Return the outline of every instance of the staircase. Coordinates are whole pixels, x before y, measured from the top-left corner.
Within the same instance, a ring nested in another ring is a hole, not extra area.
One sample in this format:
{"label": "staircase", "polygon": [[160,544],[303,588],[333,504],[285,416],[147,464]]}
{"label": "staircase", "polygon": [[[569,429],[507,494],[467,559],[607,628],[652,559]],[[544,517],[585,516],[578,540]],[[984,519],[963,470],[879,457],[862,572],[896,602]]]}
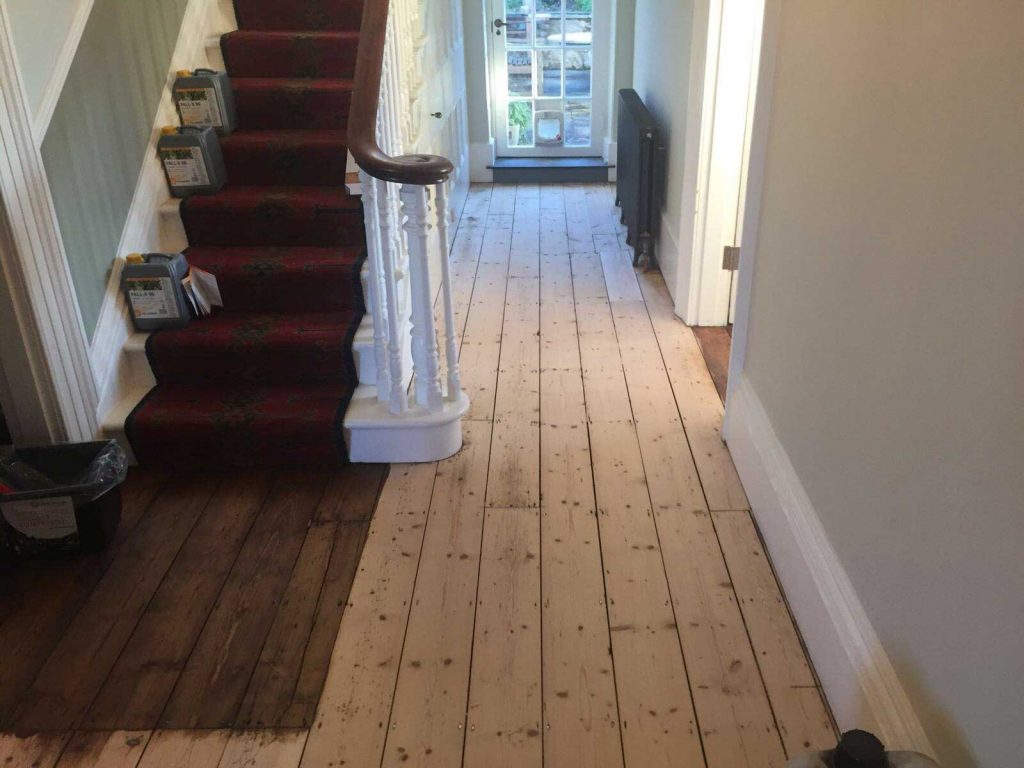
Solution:
{"label": "staircase", "polygon": [[346,133],[362,10],[361,0],[234,0],[239,29],[222,36],[221,47],[239,112],[239,130],[222,141],[229,183],[219,194],[182,200],[180,213],[189,244],[188,261],[218,276],[226,309],[182,329],[151,334],[144,349],[157,384],[126,419],[125,432],[139,463],[157,466],[264,466],[329,464],[347,460],[342,420],[359,381],[351,346],[365,312],[360,276],[366,245],[362,203],[346,192]]}

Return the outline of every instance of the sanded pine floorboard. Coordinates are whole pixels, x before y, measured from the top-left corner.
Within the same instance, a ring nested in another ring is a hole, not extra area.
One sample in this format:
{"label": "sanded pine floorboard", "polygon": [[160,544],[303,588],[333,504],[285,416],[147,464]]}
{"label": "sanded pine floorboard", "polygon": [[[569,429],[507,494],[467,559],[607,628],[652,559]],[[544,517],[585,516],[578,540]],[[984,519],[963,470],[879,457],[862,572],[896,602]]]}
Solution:
{"label": "sanded pine floorboard", "polygon": [[483,536],[471,682],[469,691],[468,726],[463,765],[467,768],[539,768],[543,763],[542,745],[540,531],[539,511],[535,508],[487,509]]}
{"label": "sanded pine floorboard", "polygon": [[308,733],[305,729],[237,730],[230,735],[217,768],[298,768]]}
{"label": "sanded pine floorboard", "polygon": [[593,235],[591,229],[585,189],[582,185],[565,186],[563,195],[566,215],[567,237],[570,254],[587,253],[592,253],[594,249]]}
{"label": "sanded pine floorboard", "polygon": [[18,731],[63,730],[71,728],[81,720],[132,633],[150,600],[221,481],[218,476],[198,476],[181,483],[170,483],[164,488],[62,636],[22,701],[17,721]]}
{"label": "sanded pine floorboard", "polygon": [[135,768],[138,764],[153,732],[147,730],[133,731],[118,730],[120,731],[79,731],[72,736],[57,763],[57,768]]}
{"label": "sanded pine floorboard", "polygon": [[750,514],[746,512],[717,512],[712,515],[747,625],[752,645],[758,660],[782,738],[789,756],[813,749],[827,749],[834,745],[836,736],[832,721],[795,626]]}
{"label": "sanded pine floorboard", "polygon": [[652,326],[627,253],[615,250],[601,253],[609,295],[623,298],[610,301],[646,476],[695,707],[709,768],[736,766],[782,768],[786,757],[710,515],[707,509],[694,462]]}
{"label": "sanded pine floorboard", "polygon": [[675,317],[671,299],[660,274],[654,271],[637,275],[682,418],[709,506],[712,511],[750,509],[730,454],[721,437],[722,420],[724,409],[692,331]]}
{"label": "sanded pine floorboard", "polygon": [[0,647],[3,651],[0,661],[0,727],[7,727],[20,700],[86,599],[121,550],[167,480],[167,476],[161,473],[133,470],[122,487],[122,519],[113,541],[105,551],[69,560],[45,561],[12,565],[11,572],[3,578],[14,604],[10,615],[0,626]]}
{"label": "sanded pine floorboard", "polygon": [[659,544],[644,477],[642,462],[633,425],[627,422],[593,423],[589,427],[613,651],[626,766],[704,766],[704,759]]}
{"label": "sanded pine floorboard", "polygon": [[586,395],[587,414],[589,422],[627,422],[632,420],[632,413],[622,368],[614,325],[607,303],[607,293],[599,257],[595,254],[573,254],[572,259],[572,274],[579,347]]}
{"label": "sanded pine floorboard", "polygon": [[236,556],[267,496],[270,484],[258,473],[243,473],[226,477],[187,539],[140,619],[84,719],[83,726],[93,730],[144,729],[155,727],[182,670],[228,576]]}
{"label": "sanded pine floorboard", "polygon": [[34,768],[54,768],[70,737],[70,733],[58,732],[56,733],[40,733],[23,738],[10,734],[0,734],[0,765],[13,767],[30,766]]}
{"label": "sanded pine floorboard", "polygon": [[526,186],[517,191],[513,230],[519,232],[511,247],[501,332],[501,339],[487,495],[487,506],[492,507],[535,507],[539,505],[539,382],[540,348],[539,333],[540,269],[538,216],[539,212],[539,188]]}
{"label": "sanded pine floorboard", "polygon": [[[388,470],[384,465],[349,465],[334,472],[319,503],[285,597],[262,650],[236,721],[236,727],[302,728],[312,723],[336,636],[374,508]],[[316,554],[330,547],[326,562]],[[312,556],[305,560],[310,547]]]}
{"label": "sanded pine floorboard", "polygon": [[438,463],[436,478],[395,695],[383,766],[411,765],[444,767],[460,765],[463,751],[473,633],[490,440],[490,425],[485,422],[467,422],[464,427],[464,444],[460,454]]}
{"label": "sanded pine floorboard", "polygon": [[380,497],[341,624],[313,726],[303,754],[302,765],[306,768],[329,766],[376,766],[381,761],[402,651],[436,471],[436,463],[407,465],[393,465]]}
{"label": "sanded pine floorboard", "polygon": [[190,731],[171,730],[154,732],[138,764],[138,768],[218,768],[231,734],[226,730],[196,730]]}
{"label": "sanded pine floorboard", "polygon": [[327,484],[327,477],[321,472],[288,471],[276,475],[269,495],[235,561],[230,574],[159,719],[162,728],[229,727],[233,725],[260,654],[303,545],[310,520]]}
{"label": "sanded pine floorboard", "polygon": [[544,706],[544,764],[553,768],[587,765],[593,768],[621,768],[623,762],[596,509],[569,258],[566,254],[542,256],[541,339],[542,343],[541,396],[541,507],[542,651]]}

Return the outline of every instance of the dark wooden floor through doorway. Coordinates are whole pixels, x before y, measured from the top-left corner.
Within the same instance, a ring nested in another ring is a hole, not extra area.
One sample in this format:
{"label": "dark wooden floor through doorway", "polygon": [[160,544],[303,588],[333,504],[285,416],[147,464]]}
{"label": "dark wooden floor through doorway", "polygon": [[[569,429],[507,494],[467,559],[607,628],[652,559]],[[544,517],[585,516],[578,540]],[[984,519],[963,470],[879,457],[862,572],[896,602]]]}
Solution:
{"label": "dark wooden floor through doorway", "polygon": [[724,404],[726,398],[732,338],[732,326],[696,326],[692,329],[719,396]]}
{"label": "dark wooden floor through doorway", "polygon": [[104,553],[59,560],[7,564],[0,580],[0,729],[17,731],[245,728],[302,728],[311,725],[370,521],[387,471],[387,465],[352,465],[329,471],[250,472],[214,475],[167,475],[133,470],[124,487],[124,515],[114,543]]}

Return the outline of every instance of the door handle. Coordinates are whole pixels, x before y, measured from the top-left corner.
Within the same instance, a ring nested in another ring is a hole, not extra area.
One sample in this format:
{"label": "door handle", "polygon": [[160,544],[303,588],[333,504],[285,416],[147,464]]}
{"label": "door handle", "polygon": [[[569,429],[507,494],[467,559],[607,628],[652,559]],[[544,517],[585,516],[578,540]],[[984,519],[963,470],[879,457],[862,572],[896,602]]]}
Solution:
{"label": "door handle", "polygon": [[496,19],[494,22],[495,30],[495,34],[500,36],[502,33],[501,28],[509,25],[502,19]]}

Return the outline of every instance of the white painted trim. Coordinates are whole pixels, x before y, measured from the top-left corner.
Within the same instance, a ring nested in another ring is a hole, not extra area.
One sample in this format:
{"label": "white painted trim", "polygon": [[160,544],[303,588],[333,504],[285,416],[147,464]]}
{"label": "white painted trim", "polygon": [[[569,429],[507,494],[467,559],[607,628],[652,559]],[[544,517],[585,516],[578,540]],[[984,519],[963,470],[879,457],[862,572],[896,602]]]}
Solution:
{"label": "white painted trim", "polygon": [[[746,187],[746,197],[743,215],[744,235],[741,247],[730,357],[730,374],[727,392],[727,405],[744,369],[749,327],[749,313],[758,241],[767,152],[770,132],[781,7],[782,0],[767,0],[765,5],[756,99],[750,135],[750,145]],[[730,410],[727,406],[725,414],[725,427],[729,426]]]}
{"label": "white painted trim", "polygon": [[42,100],[34,117],[33,132],[37,146],[41,146],[51,121],[93,7],[95,0],[79,0],[70,26],[58,53],[54,69],[45,87]]}
{"label": "white painted trim", "polygon": [[23,82],[20,77],[6,4],[0,3],[0,93],[5,107],[0,112],[0,195],[5,203],[0,223],[0,261],[15,327],[6,328],[0,354],[11,392],[21,393],[18,411],[39,416],[23,426],[27,433],[42,441],[87,440],[96,435],[96,386],[88,355],[87,340],[63,245],[43,162],[32,129],[32,121]]}
{"label": "white painted trim", "polygon": [[618,154],[617,147],[617,142],[610,136],[606,136],[603,143],[603,159],[609,165],[608,174],[608,181],[614,183],[617,179],[616,167]]}
{"label": "white painted trim", "polygon": [[117,250],[90,350],[99,398],[98,415],[101,423],[105,423],[125,398],[137,399],[138,391],[150,383],[144,375],[140,381],[138,366],[132,366],[122,350],[134,330],[120,286],[120,278],[125,256],[130,253],[179,251],[186,245],[175,207],[174,222],[166,222],[160,211],[170,200],[161,165],[157,157],[156,148],[162,126],[178,123],[170,87],[179,69],[195,69],[206,64],[208,40],[213,34],[234,29],[233,20],[227,17],[221,3],[208,0],[190,0],[184,15],[168,71],[167,83],[159,103],[130,208]]}
{"label": "white painted trim", "polygon": [[841,730],[863,728],[874,731],[886,744],[935,755],[926,733],[823,527],[817,513],[749,380],[741,374],[729,398],[732,414],[726,435],[733,458],[779,577]]}
{"label": "white painted trim", "polygon": [[[694,208],[688,297],[683,316],[690,325],[725,325],[729,323],[734,275],[721,268],[722,246],[743,242],[743,218],[742,209],[746,188],[750,133],[759,63],[755,46],[760,45],[763,10],[760,2],[740,4],[734,0],[709,0],[701,45],[695,40],[693,50],[703,49],[703,60],[690,63],[701,75],[701,102],[690,101],[690,108],[698,113],[697,125],[687,135],[687,155],[696,150],[691,168],[695,169],[694,187],[685,189],[684,209]],[[691,69],[691,90],[698,87]]]}
{"label": "white painted trim", "polygon": [[684,151],[684,170],[682,182],[682,199],[679,221],[678,242],[687,244],[685,250],[678,250],[677,276],[670,290],[673,296],[676,315],[693,325],[695,307],[691,298],[691,286],[694,281],[693,269],[696,220],[699,192],[702,118],[704,106],[704,89],[708,36],[708,24],[711,0],[697,0],[694,5],[687,97],[686,129]]}
{"label": "white painted trim", "polygon": [[493,183],[493,172],[491,168],[496,160],[496,144],[491,138],[488,142],[470,143],[469,148],[470,183]]}

